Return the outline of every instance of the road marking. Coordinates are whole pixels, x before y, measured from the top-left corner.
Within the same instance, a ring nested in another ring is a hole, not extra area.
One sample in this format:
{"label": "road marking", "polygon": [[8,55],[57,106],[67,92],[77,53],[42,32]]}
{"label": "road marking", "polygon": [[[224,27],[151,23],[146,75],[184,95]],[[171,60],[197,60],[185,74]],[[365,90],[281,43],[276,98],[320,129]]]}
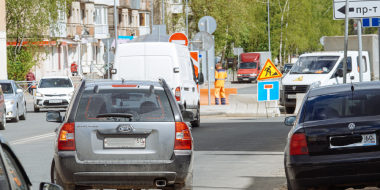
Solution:
{"label": "road marking", "polygon": [[50,133],[42,135],[35,136],[26,138],[13,141],[10,142],[10,144],[21,144],[26,143],[32,141],[38,140],[46,138],[53,137],[57,134],[53,132],[54,133]]}

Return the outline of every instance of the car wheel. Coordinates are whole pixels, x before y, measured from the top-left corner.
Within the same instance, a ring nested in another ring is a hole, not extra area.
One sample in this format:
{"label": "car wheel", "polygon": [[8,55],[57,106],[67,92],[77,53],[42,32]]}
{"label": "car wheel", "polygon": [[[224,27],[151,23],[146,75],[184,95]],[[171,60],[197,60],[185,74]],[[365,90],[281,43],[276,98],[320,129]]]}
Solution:
{"label": "car wheel", "polygon": [[38,108],[34,107],[34,112],[40,112],[40,108]]}
{"label": "car wheel", "polygon": [[25,107],[23,115],[20,116],[20,120],[26,120],[27,113],[27,109],[25,104]]}
{"label": "car wheel", "polygon": [[6,118],[5,110],[4,110],[2,118],[2,122],[0,122],[0,130],[5,130]]}
{"label": "car wheel", "polygon": [[54,183],[60,186],[65,190],[73,190],[77,189],[75,187],[75,185],[71,185],[64,183],[60,176],[59,175],[55,167],[54,166],[53,180],[52,178],[53,182]]}
{"label": "car wheel", "polygon": [[295,110],[295,107],[285,107],[285,112],[288,114],[293,114]]}
{"label": "car wheel", "polygon": [[197,115],[196,116],[197,118],[198,119],[192,122],[191,123],[192,127],[200,127],[200,107],[198,104],[197,113]]}
{"label": "car wheel", "polygon": [[14,122],[18,122],[19,120],[19,110],[17,105],[16,112],[16,117],[11,119],[13,123]]}

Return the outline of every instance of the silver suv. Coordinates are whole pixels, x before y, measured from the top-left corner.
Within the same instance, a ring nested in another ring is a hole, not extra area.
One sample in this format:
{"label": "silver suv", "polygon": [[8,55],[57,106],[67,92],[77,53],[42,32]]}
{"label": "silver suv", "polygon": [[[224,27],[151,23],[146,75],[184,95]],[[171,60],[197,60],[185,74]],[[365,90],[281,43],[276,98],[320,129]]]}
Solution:
{"label": "silver suv", "polygon": [[65,116],[61,117],[59,111],[51,111],[47,113],[47,121],[54,122],[62,122],[61,126],[56,130],[58,134],[55,143],[55,150],[51,173],[52,181],[60,185],[66,190],[73,190],[77,188],[108,189],[192,189],[193,173],[193,141],[191,132],[185,122],[194,120],[193,112],[181,112],[174,96],[169,87],[161,78],[158,82],[146,81],[107,81],[87,83],[84,79],[74,95]]}

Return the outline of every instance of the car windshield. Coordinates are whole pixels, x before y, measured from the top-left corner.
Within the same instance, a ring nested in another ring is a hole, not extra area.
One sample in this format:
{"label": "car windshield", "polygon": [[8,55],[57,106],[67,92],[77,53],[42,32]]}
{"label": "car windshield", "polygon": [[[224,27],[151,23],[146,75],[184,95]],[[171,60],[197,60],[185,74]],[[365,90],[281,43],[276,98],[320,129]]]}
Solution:
{"label": "car windshield", "polygon": [[38,87],[41,88],[64,88],[73,87],[73,86],[70,80],[66,78],[59,78],[53,79],[55,78],[50,78],[48,79],[41,79],[41,80]]}
{"label": "car windshield", "polygon": [[149,89],[110,89],[104,90],[100,89],[98,93],[94,93],[92,88],[84,92],[81,98],[76,117],[76,122],[155,122],[165,122],[174,121],[174,117],[168,98],[163,90],[156,89],[154,93],[150,93]]}
{"label": "car windshield", "polygon": [[284,72],[288,72],[293,66],[294,65],[285,65],[284,68]]}
{"label": "car windshield", "polygon": [[9,83],[0,83],[3,93],[4,94],[13,94],[13,89],[11,84]]}
{"label": "car windshield", "polygon": [[330,72],[333,68],[337,62],[339,58],[339,56],[306,56],[308,57],[303,57],[299,58],[297,62],[294,65],[290,74],[326,74]]}
{"label": "car windshield", "polygon": [[238,68],[243,69],[256,69],[257,65],[257,63],[255,62],[243,62],[245,63],[240,63],[240,67]]}

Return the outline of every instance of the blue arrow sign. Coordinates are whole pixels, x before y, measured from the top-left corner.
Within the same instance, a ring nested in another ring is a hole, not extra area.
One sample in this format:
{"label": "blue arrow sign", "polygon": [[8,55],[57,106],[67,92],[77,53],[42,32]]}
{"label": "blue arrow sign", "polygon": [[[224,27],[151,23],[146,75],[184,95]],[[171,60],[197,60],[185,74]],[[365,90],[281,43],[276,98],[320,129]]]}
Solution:
{"label": "blue arrow sign", "polygon": [[268,81],[264,82],[258,82],[257,89],[258,87],[258,101],[272,101],[279,100],[280,98],[280,87],[279,89],[280,82],[278,81]]}

